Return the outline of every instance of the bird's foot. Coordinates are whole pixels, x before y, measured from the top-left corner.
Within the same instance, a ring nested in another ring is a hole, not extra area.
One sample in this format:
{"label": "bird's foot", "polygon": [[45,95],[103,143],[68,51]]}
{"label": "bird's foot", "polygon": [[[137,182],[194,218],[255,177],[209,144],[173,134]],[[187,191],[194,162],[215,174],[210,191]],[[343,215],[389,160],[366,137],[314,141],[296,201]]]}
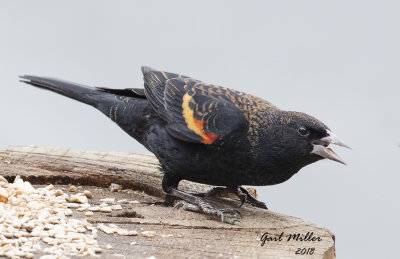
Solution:
{"label": "bird's foot", "polygon": [[[241,219],[241,213],[237,209],[229,208],[218,209],[213,206],[203,199],[199,197],[181,191],[176,189],[172,189],[170,195],[183,199],[175,203],[174,208],[178,208],[182,207],[184,210],[196,212],[200,212],[217,218],[226,223],[233,224],[237,223],[242,224]],[[229,216],[225,214],[231,214]]]}
{"label": "bird's foot", "polygon": [[[203,200],[197,205],[188,202],[183,200],[180,200],[175,203],[174,208],[177,209],[181,207],[185,210],[188,211],[204,213],[218,218],[223,222],[231,224],[233,224],[237,223],[242,224],[241,219],[241,213],[237,210],[232,208],[228,208],[218,209]],[[233,216],[228,216],[225,214],[230,214]]]}
{"label": "bird's foot", "polygon": [[238,187],[233,188],[227,187],[229,188],[221,187],[216,187],[210,190],[205,196],[208,197],[213,197],[219,195],[225,195],[228,193],[232,193],[239,197],[239,198],[241,202],[240,208],[246,201],[252,205],[256,207],[264,209],[268,209],[265,203],[258,200],[246,189],[240,186]]}

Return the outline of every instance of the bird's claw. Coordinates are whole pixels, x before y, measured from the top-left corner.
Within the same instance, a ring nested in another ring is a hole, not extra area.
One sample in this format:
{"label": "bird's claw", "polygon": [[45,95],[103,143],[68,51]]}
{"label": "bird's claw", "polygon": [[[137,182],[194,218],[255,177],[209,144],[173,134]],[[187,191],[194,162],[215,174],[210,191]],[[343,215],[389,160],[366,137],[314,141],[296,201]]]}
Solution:
{"label": "bird's claw", "polygon": [[[237,221],[241,226],[242,224],[241,217],[242,219],[241,213],[237,210],[231,208],[219,209],[214,208],[215,210],[215,214],[220,217],[221,221],[222,222],[223,222],[234,225]],[[224,214],[232,214],[232,217],[229,217]],[[235,217],[236,215],[236,214],[240,217]]]}
{"label": "bird's claw", "polygon": [[235,225],[236,222],[240,224],[238,225],[242,225],[242,223],[241,219],[235,218],[225,217],[224,220],[224,222],[230,224]]}
{"label": "bird's claw", "polygon": [[195,205],[190,203],[183,200],[180,200],[176,202],[173,208],[176,209],[182,208],[187,211],[199,212],[201,211],[199,207]]}
{"label": "bird's claw", "polygon": [[180,201],[176,201],[173,207],[173,209],[178,210],[176,209],[180,209],[179,208],[184,206],[184,201],[182,200],[178,200]]}
{"label": "bird's claw", "polygon": [[255,199],[255,200],[250,202],[253,206],[264,209],[268,210],[268,209],[267,205],[263,202],[259,201]]}
{"label": "bird's claw", "polygon": [[246,201],[247,199],[247,195],[239,195],[238,193],[239,199],[240,197],[241,205],[240,203],[239,208],[243,206],[243,205]]}
{"label": "bird's claw", "polygon": [[242,217],[241,212],[239,210],[231,208],[224,208],[219,210],[222,211],[220,212],[232,214],[234,216],[236,213],[241,219]]}
{"label": "bird's claw", "polygon": [[267,206],[265,203],[258,200],[250,193],[246,189],[242,187],[238,187],[237,190],[238,194],[239,192],[238,196],[241,197],[241,195],[245,195],[246,196],[246,200],[253,206],[264,209],[266,209],[268,210]]}

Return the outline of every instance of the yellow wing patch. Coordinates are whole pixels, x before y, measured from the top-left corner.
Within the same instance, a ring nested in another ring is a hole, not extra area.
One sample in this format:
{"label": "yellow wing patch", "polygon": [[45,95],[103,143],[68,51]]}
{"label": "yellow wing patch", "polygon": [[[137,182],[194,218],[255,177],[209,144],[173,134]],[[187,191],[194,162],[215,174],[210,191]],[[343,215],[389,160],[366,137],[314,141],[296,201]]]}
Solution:
{"label": "yellow wing patch", "polygon": [[183,110],[182,114],[184,118],[188,128],[198,135],[202,137],[202,143],[207,144],[211,144],[219,137],[217,134],[207,133],[204,130],[204,125],[205,121],[201,120],[197,120],[194,116],[194,111],[189,107],[189,103],[192,97],[187,93],[183,96],[182,108]]}

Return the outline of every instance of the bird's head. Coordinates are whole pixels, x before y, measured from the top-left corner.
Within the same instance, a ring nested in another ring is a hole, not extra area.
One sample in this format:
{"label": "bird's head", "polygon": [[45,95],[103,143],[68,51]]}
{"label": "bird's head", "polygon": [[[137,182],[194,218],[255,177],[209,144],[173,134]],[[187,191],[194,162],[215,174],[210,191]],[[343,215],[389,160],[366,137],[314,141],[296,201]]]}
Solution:
{"label": "bird's head", "polygon": [[329,147],[330,143],[348,148],[351,148],[339,140],[325,124],[313,117],[303,113],[290,111],[286,111],[279,115],[280,125],[284,126],[281,128],[287,142],[283,145],[287,147],[292,155],[300,158],[307,163],[311,163],[326,158],[344,164],[346,163]]}

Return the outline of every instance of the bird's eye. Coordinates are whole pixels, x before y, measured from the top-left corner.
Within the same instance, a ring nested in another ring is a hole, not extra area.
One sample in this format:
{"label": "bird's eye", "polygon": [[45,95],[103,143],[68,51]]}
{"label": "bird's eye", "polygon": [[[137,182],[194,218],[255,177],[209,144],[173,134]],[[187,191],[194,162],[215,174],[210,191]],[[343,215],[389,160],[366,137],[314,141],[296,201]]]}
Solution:
{"label": "bird's eye", "polygon": [[309,131],[304,127],[300,127],[298,130],[299,135],[304,136],[308,136],[309,135]]}

